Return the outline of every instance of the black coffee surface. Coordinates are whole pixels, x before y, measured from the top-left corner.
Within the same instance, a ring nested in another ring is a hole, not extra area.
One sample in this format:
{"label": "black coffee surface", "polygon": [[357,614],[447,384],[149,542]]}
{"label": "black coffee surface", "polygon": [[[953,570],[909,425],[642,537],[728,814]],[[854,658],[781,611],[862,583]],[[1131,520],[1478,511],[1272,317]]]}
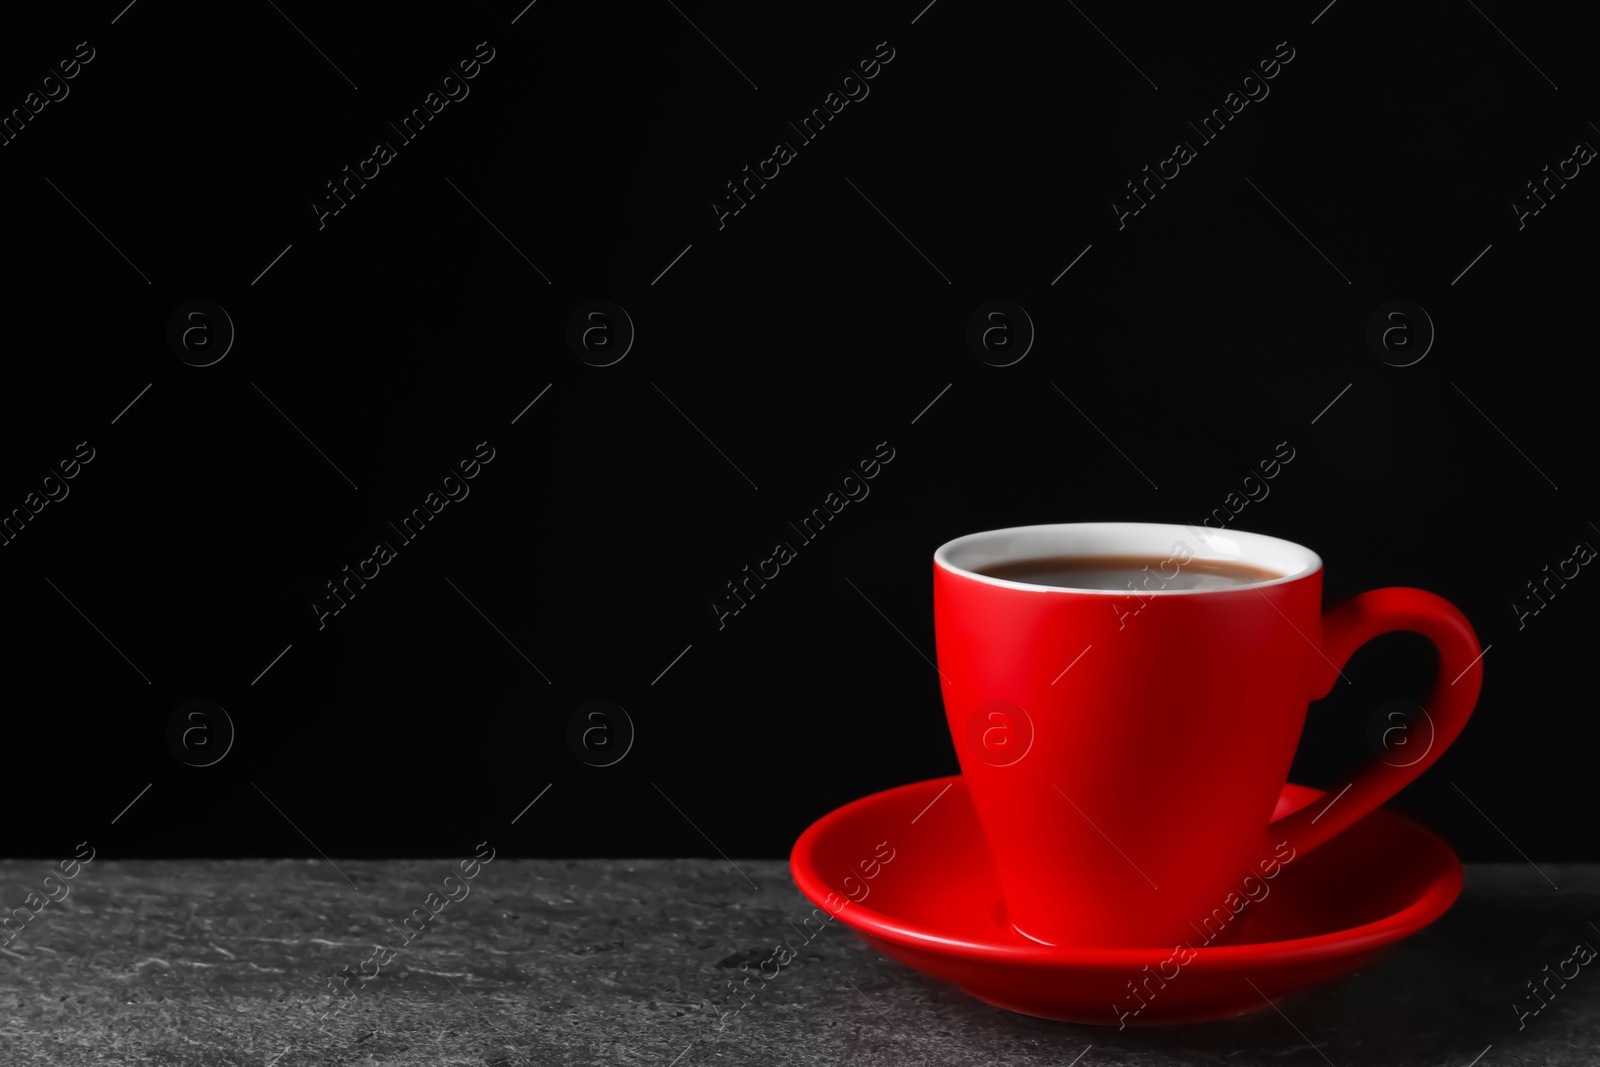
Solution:
{"label": "black coffee surface", "polygon": [[1066,588],[1098,590],[1222,589],[1260,583],[1284,577],[1282,573],[1253,565],[1229,561],[1197,559],[1181,562],[1177,558],[1136,556],[1073,556],[1069,557],[1046,557],[1009,561],[975,569],[977,573],[1009,581]]}

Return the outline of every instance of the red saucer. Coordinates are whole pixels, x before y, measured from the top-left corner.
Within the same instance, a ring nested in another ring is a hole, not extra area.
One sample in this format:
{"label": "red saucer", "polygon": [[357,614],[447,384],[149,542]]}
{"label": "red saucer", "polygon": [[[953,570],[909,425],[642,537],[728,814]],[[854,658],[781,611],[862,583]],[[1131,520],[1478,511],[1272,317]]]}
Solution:
{"label": "red saucer", "polygon": [[[1057,948],[1026,939],[1011,928],[964,781],[955,776],[898,787],[857,800],[824,816],[801,835],[791,854],[791,871],[800,891],[879,951],[997,1007],[1044,1018],[1087,1024],[1153,1025],[1218,1020],[1268,1008],[1270,999],[1355,971],[1442,915],[1456,899],[1462,884],[1461,862],[1435,834],[1381,809],[1312,853],[1293,859],[1218,933],[1215,925],[1198,929],[1180,963],[1173,946],[1142,948]],[[1286,784],[1274,819],[1323,797],[1319,790]]]}

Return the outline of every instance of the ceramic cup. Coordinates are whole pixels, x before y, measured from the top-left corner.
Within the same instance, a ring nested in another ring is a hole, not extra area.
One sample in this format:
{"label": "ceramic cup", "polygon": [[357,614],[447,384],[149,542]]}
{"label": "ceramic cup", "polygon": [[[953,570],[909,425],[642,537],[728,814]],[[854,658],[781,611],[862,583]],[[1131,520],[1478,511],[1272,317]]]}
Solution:
{"label": "ceramic cup", "polygon": [[[1044,944],[1125,947],[1174,944],[1266,868],[1309,852],[1372,811],[1430,766],[1464,727],[1481,688],[1479,641],[1462,613],[1440,597],[1411,587],[1372,590],[1323,612],[1321,559],[1306,547],[1262,534],[1143,523],[1079,523],[1020,527],[970,534],[943,544],[934,555],[934,602],[938,666],[950,733],[998,876],[1008,919],[1020,933]],[[1340,669],[1358,647],[1379,634],[1401,630],[1422,633],[1439,649],[1438,677],[1424,707],[1435,733],[1425,755],[1403,765],[1375,760],[1329,786],[1326,801],[1272,822],[1311,702],[1345,683]],[[1003,562],[1062,557],[1144,557],[1150,565],[1128,589],[1079,589],[1006,580],[980,572]],[[1232,561],[1282,575],[1224,588],[1183,588],[1203,560]]]}

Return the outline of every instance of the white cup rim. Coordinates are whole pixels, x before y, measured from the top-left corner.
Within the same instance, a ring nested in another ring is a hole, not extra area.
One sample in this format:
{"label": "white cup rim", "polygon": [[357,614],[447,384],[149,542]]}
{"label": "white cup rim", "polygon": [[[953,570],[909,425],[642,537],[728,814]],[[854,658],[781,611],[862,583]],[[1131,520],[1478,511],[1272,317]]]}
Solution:
{"label": "white cup rim", "polygon": [[934,553],[935,566],[966,579],[1000,587],[1039,593],[1116,596],[1129,596],[1129,590],[1077,588],[1021,582],[984,575],[975,569],[999,563],[1045,556],[1148,556],[1170,561],[1179,544],[1187,547],[1193,559],[1246,563],[1283,573],[1281,577],[1233,588],[1169,588],[1137,590],[1138,596],[1219,595],[1285,584],[1311,576],[1322,569],[1322,559],[1308,548],[1285,539],[1244,531],[1175,524],[1132,522],[1085,522],[1017,526],[962,535],[941,545]]}

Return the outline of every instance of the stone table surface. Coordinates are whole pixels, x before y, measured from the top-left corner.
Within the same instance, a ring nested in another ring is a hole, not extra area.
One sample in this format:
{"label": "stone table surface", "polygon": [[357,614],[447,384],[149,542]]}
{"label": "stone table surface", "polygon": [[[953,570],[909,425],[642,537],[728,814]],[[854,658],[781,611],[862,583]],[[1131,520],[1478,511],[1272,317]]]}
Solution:
{"label": "stone table surface", "polygon": [[[1599,945],[1600,865],[1471,865],[1461,899],[1445,917],[1362,972],[1233,1021],[1156,1030],[1074,1026],[1005,1013],[887,959],[832,922],[741,1012],[727,985],[742,963],[759,961],[811,910],[780,862],[708,860],[515,860],[501,856],[480,870],[466,897],[444,905],[425,932],[409,943],[392,931],[452,871],[453,861],[93,861],[70,882],[42,881],[55,865],[42,861],[0,861],[0,906],[7,911],[71,890],[45,906],[0,949],[0,1065],[150,1064],[195,1067],[616,1064],[637,1067],[766,1064],[1139,1065],[1423,1065],[1496,1067],[1600,1063],[1600,979],[1583,972],[1520,1030],[1513,1003],[1582,939]],[[366,961],[384,931],[399,953],[352,994],[333,997],[328,976]]]}

